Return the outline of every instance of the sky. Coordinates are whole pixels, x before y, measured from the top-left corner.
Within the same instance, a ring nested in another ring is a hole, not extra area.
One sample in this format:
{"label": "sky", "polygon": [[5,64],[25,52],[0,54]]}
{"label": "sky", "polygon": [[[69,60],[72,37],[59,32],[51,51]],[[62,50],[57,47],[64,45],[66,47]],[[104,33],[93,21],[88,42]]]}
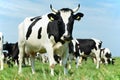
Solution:
{"label": "sky", "polygon": [[43,14],[49,13],[51,12],[50,8],[50,4],[52,4],[53,8],[58,9],[56,10],[63,8],[69,8],[73,9],[76,8],[80,3],[80,8],[78,12],[82,12],[84,15],[84,16],[80,21],[76,21],[74,22],[73,37],[76,38],[86,38],[84,39],[91,38],[95,38],[100,40],[103,42],[102,47],[108,48],[111,50],[112,56],[120,56],[120,35],[120,0],[0,0],[0,33],[1,31],[4,35],[4,42],[8,41],[10,43],[14,43],[18,41],[18,25],[27,17],[45,15]]}

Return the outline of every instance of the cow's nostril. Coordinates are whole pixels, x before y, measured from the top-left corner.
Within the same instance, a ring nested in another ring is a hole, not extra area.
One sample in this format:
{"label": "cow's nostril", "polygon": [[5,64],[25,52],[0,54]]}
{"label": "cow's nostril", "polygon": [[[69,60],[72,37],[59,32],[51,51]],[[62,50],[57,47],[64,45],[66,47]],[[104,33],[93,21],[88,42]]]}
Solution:
{"label": "cow's nostril", "polygon": [[72,39],[73,38],[69,35],[65,36],[64,35],[64,39],[68,41]]}
{"label": "cow's nostril", "polygon": [[71,36],[68,35],[66,36],[63,37],[65,38],[69,38]]}

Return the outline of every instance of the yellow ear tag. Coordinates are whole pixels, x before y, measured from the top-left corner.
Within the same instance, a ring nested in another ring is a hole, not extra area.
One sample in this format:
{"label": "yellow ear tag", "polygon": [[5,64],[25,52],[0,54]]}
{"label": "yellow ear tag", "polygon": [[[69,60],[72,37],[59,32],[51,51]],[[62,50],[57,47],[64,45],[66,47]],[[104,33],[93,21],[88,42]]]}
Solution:
{"label": "yellow ear tag", "polygon": [[80,16],[78,16],[77,19],[78,21],[80,18]]}
{"label": "yellow ear tag", "polygon": [[50,20],[53,21],[55,19],[51,17],[50,16]]}

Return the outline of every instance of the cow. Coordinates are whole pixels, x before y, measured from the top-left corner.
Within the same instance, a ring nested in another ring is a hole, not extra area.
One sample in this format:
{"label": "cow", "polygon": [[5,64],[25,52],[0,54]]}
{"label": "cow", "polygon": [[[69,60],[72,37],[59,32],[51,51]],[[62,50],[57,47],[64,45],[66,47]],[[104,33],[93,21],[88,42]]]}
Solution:
{"label": "cow", "polygon": [[50,7],[51,11],[52,9],[52,13],[49,13],[42,16],[32,17],[27,17],[23,22],[19,24],[18,29],[18,37],[19,55],[19,68],[18,73],[21,73],[22,71],[22,66],[21,64],[23,60],[23,57],[24,53],[30,54],[31,62],[32,74],[35,74],[35,70],[34,65],[35,54],[38,52],[42,54],[47,52],[48,54],[49,63],[51,71],[51,75],[54,75],[54,68],[56,63],[54,59],[54,53],[58,54],[63,57],[62,58],[64,69],[64,74],[66,74],[68,73],[67,66],[67,59],[69,55],[68,50],[68,45],[70,41],[73,38],[72,35],[74,20],[80,20],[83,16],[85,14],[78,12],[80,13],[74,14],[74,13],[78,11],[80,7],[80,3],[75,9],[65,8],[63,8],[59,10],[54,9],[51,4]]}
{"label": "cow", "polygon": [[9,51],[8,52],[6,58],[8,58],[8,60],[9,64],[7,65],[12,65],[12,66],[14,65],[10,62],[13,61],[17,66],[18,62],[18,57],[19,51],[18,46],[18,42],[14,43],[10,43],[6,42],[7,43],[3,44],[3,50]]}
{"label": "cow", "polygon": [[[3,44],[3,50],[8,52],[5,54],[4,55],[6,59],[6,61],[9,67],[13,66],[13,62],[14,63],[16,67],[18,64],[18,57],[19,51],[18,46],[18,42],[14,43],[10,43],[6,42],[7,43]],[[25,66],[28,65],[31,65],[29,58],[29,55],[25,54],[24,55],[23,65]]]}
{"label": "cow", "polygon": [[[44,54],[37,53],[36,57],[37,59],[42,61],[44,63],[48,62],[48,53],[44,53]],[[61,57],[58,55],[54,53],[54,58],[57,63],[62,63],[61,62]],[[62,64],[60,64],[60,65],[61,65]]]}
{"label": "cow", "polygon": [[0,70],[3,70],[4,66],[4,61],[3,48],[3,40],[4,42],[3,35],[3,34],[4,33],[0,32]]}
{"label": "cow", "polygon": [[48,54],[47,53],[41,54],[38,52],[37,51],[36,58],[41,61],[43,62],[41,63],[45,63],[48,62]]}
{"label": "cow", "polygon": [[97,63],[96,69],[97,68],[98,69],[99,68],[100,60],[100,51],[102,43],[102,41],[94,38],[90,38],[92,39],[75,39],[71,40],[71,42],[69,44],[69,49],[70,59],[72,54],[73,55],[76,57],[76,64],[77,62],[76,68],[78,68],[78,65],[82,63],[80,62],[84,59],[83,58],[86,60],[88,59],[85,57],[89,56],[94,57],[95,55]]}
{"label": "cow", "polygon": [[112,55],[110,49],[108,48],[101,48],[100,55],[101,59],[101,63],[110,64],[114,64],[114,59],[112,59]]}

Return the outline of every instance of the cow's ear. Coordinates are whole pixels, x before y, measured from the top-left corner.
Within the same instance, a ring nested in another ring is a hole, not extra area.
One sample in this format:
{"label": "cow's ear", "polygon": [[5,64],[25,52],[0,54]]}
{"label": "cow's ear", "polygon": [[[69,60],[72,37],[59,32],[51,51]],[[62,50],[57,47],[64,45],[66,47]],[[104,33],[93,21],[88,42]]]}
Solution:
{"label": "cow's ear", "polygon": [[83,18],[84,14],[82,13],[78,13],[74,15],[74,19],[76,20],[80,20],[82,16]]}
{"label": "cow's ear", "polygon": [[58,20],[58,16],[56,14],[50,13],[49,15],[48,13],[48,17],[51,21],[55,20]]}

